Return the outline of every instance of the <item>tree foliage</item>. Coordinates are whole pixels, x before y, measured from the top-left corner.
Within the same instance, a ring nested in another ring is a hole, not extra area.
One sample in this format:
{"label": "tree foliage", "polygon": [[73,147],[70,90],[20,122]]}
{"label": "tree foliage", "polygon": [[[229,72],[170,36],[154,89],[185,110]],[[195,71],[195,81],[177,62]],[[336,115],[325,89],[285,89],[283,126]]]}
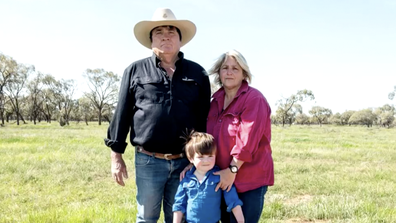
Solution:
{"label": "tree foliage", "polygon": [[35,71],[35,70],[34,66],[29,66],[22,64],[18,64],[17,67],[16,72],[9,80],[5,85],[5,89],[4,93],[8,96],[10,102],[16,115],[17,123],[18,126],[19,124],[20,119],[25,123],[26,123],[21,113],[20,106],[20,100],[21,100],[23,96],[23,92],[25,89],[25,85],[30,74]]}
{"label": "tree foliage", "polygon": [[75,99],[74,101],[73,97],[75,90],[75,85],[74,80],[64,80],[62,79],[58,84],[59,89],[59,93],[57,96],[57,106],[59,110],[60,118],[60,125],[65,124],[69,125],[70,114],[75,104]]}
{"label": "tree foliage", "polygon": [[88,88],[91,90],[88,92],[84,92],[84,96],[90,100],[92,105],[97,109],[98,119],[99,125],[101,125],[103,114],[107,111],[112,109],[117,100],[118,92],[118,84],[120,77],[112,72],[105,71],[104,69],[87,69],[84,75],[88,82]]}
{"label": "tree foliage", "polygon": [[346,111],[345,112],[341,114],[341,124],[344,125],[349,124],[350,117],[356,112],[352,110],[348,110]]}
{"label": "tree foliage", "polygon": [[396,92],[396,86],[394,86],[394,90],[390,93],[389,92],[388,98],[391,100],[393,100],[395,96]]}
{"label": "tree foliage", "polygon": [[332,114],[332,113],[331,109],[326,108],[318,106],[314,106],[309,112],[309,114],[311,114],[314,120],[315,120],[319,123],[320,127],[327,119],[329,119]]}
{"label": "tree foliage", "polygon": [[364,109],[354,113],[350,118],[349,121],[350,124],[357,124],[366,125],[367,127],[371,127],[375,121],[376,117],[372,110],[373,109]]}
{"label": "tree foliage", "polygon": [[283,127],[287,121],[290,125],[292,122],[295,117],[298,113],[302,113],[301,105],[295,103],[299,102],[303,102],[307,100],[314,100],[315,98],[313,93],[309,90],[303,89],[305,90],[299,90],[296,94],[292,94],[290,97],[281,99],[277,101],[278,108],[276,111],[276,119],[283,124],[282,125]]}
{"label": "tree foliage", "polygon": [[[27,119],[35,124],[44,120],[48,122],[56,120],[62,125],[67,125],[71,119],[78,122],[83,121],[87,124],[91,121],[99,121],[100,125],[103,119],[110,122],[117,100],[119,76],[114,73],[100,69],[87,69],[82,75],[87,80],[88,90],[79,98],[75,98],[74,94],[77,90],[74,80],[58,80],[50,74],[45,75],[35,71],[35,67],[17,63],[13,58],[0,53],[0,110],[1,126],[10,120],[16,120],[18,125],[20,120],[25,123]],[[378,125],[389,128],[396,125],[395,117],[396,113],[394,106],[387,104],[382,107],[357,111],[348,110],[342,113],[337,113],[333,115],[330,109],[317,106],[312,107],[308,115],[303,113],[303,107],[299,102],[316,99],[310,90],[301,90],[287,98],[283,98],[277,101],[278,108],[271,117],[272,123],[277,124],[309,124],[317,123],[321,125],[325,123],[344,125],[358,124],[367,126]],[[396,85],[393,91],[387,97],[393,101],[396,93]],[[212,82],[212,91],[216,86]]]}
{"label": "tree foliage", "polygon": [[17,74],[18,67],[18,63],[12,58],[1,53],[0,54],[0,75],[1,73],[0,80],[0,115],[2,123],[3,126],[4,124],[4,116],[6,109],[5,107],[6,105],[7,100],[5,96],[5,92],[4,91],[6,86]]}
{"label": "tree foliage", "polygon": [[299,114],[297,114],[295,119],[295,123],[298,124],[303,125],[307,124],[305,125],[310,125],[311,123],[310,117],[307,115],[303,113]]}
{"label": "tree foliage", "polygon": [[387,127],[389,128],[394,121],[395,119],[395,113],[396,115],[395,107],[388,104],[385,105],[376,109],[375,112],[374,112],[377,117],[377,120],[378,124],[383,125],[381,126]]}

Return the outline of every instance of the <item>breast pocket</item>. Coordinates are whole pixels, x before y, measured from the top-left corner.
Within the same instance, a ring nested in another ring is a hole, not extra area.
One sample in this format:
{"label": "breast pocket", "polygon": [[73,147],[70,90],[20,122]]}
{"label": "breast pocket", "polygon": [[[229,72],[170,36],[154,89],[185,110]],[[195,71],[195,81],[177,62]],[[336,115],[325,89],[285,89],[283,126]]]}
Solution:
{"label": "breast pocket", "polygon": [[146,80],[141,80],[137,83],[136,94],[136,98],[137,104],[158,104],[162,103],[165,99],[167,94],[168,89],[167,91],[166,85],[159,80],[149,79],[144,79]]}
{"label": "breast pocket", "polygon": [[181,81],[182,86],[180,94],[180,96],[183,102],[187,104],[190,104],[195,102],[198,101],[199,95],[199,85],[197,81],[195,79],[184,77]]}
{"label": "breast pocket", "polygon": [[198,183],[194,181],[190,181],[190,182],[184,184],[183,187],[187,190],[187,194],[189,198],[194,199],[198,197],[199,196],[199,192],[198,187],[200,186],[196,184]]}

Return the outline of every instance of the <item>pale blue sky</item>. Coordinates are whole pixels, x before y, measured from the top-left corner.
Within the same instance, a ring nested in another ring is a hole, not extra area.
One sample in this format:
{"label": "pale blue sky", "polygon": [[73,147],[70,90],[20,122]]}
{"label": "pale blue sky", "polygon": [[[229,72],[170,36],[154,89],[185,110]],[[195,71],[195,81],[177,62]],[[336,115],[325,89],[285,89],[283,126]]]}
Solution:
{"label": "pale blue sky", "polygon": [[392,101],[388,99],[388,95],[396,84],[396,0],[196,0],[192,1],[180,0],[40,0],[0,0],[0,52],[12,57],[20,63],[35,65],[37,71],[53,75],[59,79],[74,79],[78,81],[80,91],[86,87],[81,76],[86,69],[102,68],[122,75],[124,69],[134,61],[151,55],[151,51],[140,45],[134,37],[133,28],[136,23],[142,20],[150,20],[155,9],[159,7],[170,7],[178,19],[189,19],[197,25],[197,33],[194,39],[182,48],[186,58],[196,61],[206,69],[210,68],[216,58],[222,53],[230,49],[236,49],[244,55],[250,65],[253,76],[252,86],[258,88],[266,97],[275,113],[277,100],[295,93],[299,90],[306,89],[312,90],[316,98],[315,103],[302,103],[305,114],[314,105],[330,108],[334,113],[382,106],[386,104],[396,104],[396,100]]}

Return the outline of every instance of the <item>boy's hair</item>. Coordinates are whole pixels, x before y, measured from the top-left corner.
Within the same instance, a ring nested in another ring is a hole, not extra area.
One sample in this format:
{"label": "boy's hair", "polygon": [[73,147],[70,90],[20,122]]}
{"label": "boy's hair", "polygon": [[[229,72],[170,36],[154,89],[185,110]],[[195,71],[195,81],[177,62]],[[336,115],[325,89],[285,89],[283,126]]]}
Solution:
{"label": "boy's hair", "polygon": [[207,133],[199,132],[192,131],[187,137],[185,137],[186,141],[185,148],[185,152],[189,160],[194,158],[195,153],[199,154],[200,155],[208,155],[215,154],[217,150],[216,144],[215,144],[213,136]]}

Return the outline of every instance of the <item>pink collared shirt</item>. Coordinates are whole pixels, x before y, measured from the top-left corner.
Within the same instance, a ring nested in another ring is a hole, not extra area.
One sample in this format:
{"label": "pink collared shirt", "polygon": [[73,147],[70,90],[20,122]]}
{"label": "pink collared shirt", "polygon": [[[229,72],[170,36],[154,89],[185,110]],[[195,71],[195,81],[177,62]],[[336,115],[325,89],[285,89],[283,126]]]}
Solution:
{"label": "pink collared shirt", "polygon": [[217,151],[216,164],[222,169],[228,168],[233,156],[244,162],[237,174],[236,178],[234,183],[238,192],[244,192],[255,189],[262,186],[272,186],[274,183],[274,174],[272,154],[270,143],[271,141],[271,122],[270,118],[271,110],[267,101],[260,91],[249,86],[244,80],[234,99],[226,109],[222,111],[224,102],[225,92],[223,88],[219,89],[213,96],[207,122],[207,132],[213,135],[217,144]]}

